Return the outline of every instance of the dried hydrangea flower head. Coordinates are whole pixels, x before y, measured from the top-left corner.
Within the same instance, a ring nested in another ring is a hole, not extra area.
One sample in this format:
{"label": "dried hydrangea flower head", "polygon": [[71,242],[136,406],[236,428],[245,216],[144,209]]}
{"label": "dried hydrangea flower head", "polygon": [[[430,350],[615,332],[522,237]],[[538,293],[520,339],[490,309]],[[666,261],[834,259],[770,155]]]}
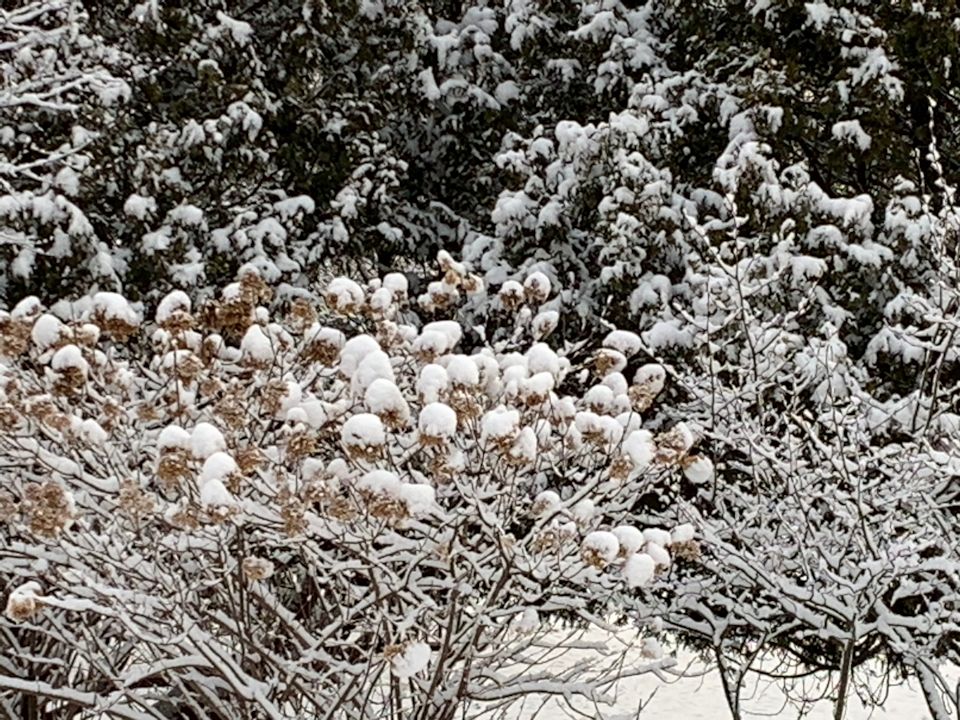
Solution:
{"label": "dried hydrangea flower head", "polygon": [[658,435],[653,439],[656,447],[655,459],[658,463],[666,465],[678,465],[684,459],[694,444],[695,436],[686,423],[680,422],[675,425],[669,430]]}
{"label": "dried hydrangea flower head", "polygon": [[54,538],[61,534],[76,518],[76,508],[72,494],[64,488],[60,482],[50,480],[41,484],[35,483],[28,484],[24,490],[24,498],[21,504],[23,514],[32,532],[41,537]]}
{"label": "dried hydrangea flower head", "polygon": [[30,581],[19,586],[10,592],[7,599],[5,610],[6,617],[17,623],[27,622],[35,617],[42,609],[43,604],[40,584],[34,581]]}
{"label": "dried hydrangea flower head", "polygon": [[275,567],[273,563],[265,558],[252,556],[248,556],[243,559],[242,564],[242,571],[247,580],[255,582],[268,580],[274,573]]}

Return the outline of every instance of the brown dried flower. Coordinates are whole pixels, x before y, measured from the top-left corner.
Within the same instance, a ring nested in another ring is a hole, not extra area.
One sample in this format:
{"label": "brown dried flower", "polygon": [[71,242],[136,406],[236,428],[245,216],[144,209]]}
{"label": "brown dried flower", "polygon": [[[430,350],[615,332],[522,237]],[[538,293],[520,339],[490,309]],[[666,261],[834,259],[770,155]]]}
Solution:
{"label": "brown dried flower", "polygon": [[363,491],[362,496],[366,504],[366,508],[370,515],[386,522],[391,525],[396,525],[409,517],[407,505],[402,500],[387,493]]}
{"label": "brown dried flower", "polygon": [[179,529],[191,531],[197,529],[201,526],[199,515],[196,509],[189,506],[181,505],[166,515],[167,521],[174,527]]}
{"label": "brown dried flower", "polygon": [[684,423],[679,423],[671,429],[658,435],[653,439],[656,449],[654,457],[655,462],[668,466],[680,463],[692,446],[694,439],[692,434]]}
{"label": "brown dried flower", "polygon": [[317,320],[318,315],[316,310],[309,301],[303,298],[295,298],[291,304],[288,319],[289,326],[296,332],[301,334],[306,332]]}
{"label": "brown dried flower", "polygon": [[247,420],[246,404],[246,400],[243,396],[243,388],[235,385],[227,390],[223,396],[214,407],[214,412],[218,418],[222,420],[224,425],[232,429],[237,429],[243,427]]}
{"label": "brown dried flower", "polygon": [[619,457],[610,465],[609,472],[611,478],[621,482],[627,479],[634,468],[634,464],[628,456],[623,455]]}
{"label": "brown dried flower", "polygon": [[8,430],[12,430],[18,428],[22,425],[23,421],[21,413],[17,411],[16,407],[12,404],[8,403],[0,404],[0,426]]}
{"label": "brown dried flower", "polygon": [[348,498],[340,496],[331,499],[326,506],[326,514],[331,518],[346,523],[356,520],[359,515],[358,507]]}
{"label": "brown dried flower", "polygon": [[287,439],[286,448],[287,458],[292,461],[297,461],[311,455],[316,451],[317,445],[316,436],[304,429],[300,428],[293,431]]}
{"label": "brown dried flower", "polygon": [[310,340],[302,350],[302,358],[305,363],[316,363],[325,366],[331,366],[337,362],[339,358],[340,348],[330,338],[320,336]]}
{"label": "brown dried flower", "polygon": [[135,413],[138,420],[145,423],[149,423],[158,420],[161,416],[159,408],[153,403],[148,401],[137,404]]}
{"label": "brown dried flower", "polygon": [[525,297],[523,286],[514,281],[509,281],[503,284],[498,294],[499,299],[507,311],[511,311],[517,309],[523,304]]}
{"label": "brown dried flower", "polygon": [[698,562],[701,558],[701,548],[699,543],[695,540],[688,540],[682,542],[674,543],[669,546],[669,549],[674,558],[691,562]]}
{"label": "brown dried flower", "polygon": [[290,536],[295,536],[304,533],[307,529],[307,522],[305,518],[306,510],[306,506],[304,502],[288,489],[284,488],[278,493],[277,498],[280,508],[280,513],[285,533]]}
{"label": "brown dried flower", "polygon": [[248,581],[263,581],[268,579],[274,574],[275,568],[274,564],[269,560],[260,557],[248,556],[242,560],[242,570],[244,575]]}
{"label": "brown dried flower", "polygon": [[26,486],[24,492],[23,512],[32,532],[43,537],[53,538],[60,534],[74,519],[76,515],[75,508],[72,496],[56,481],[48,481],[41,484],[31,483]]}
{"label": "brown dried flower", "polygon": [[246,476],[252,475],[264,462],[264,457],[262,452],[256,447],[251,446],[237,450],[234,454],[234,458],[241,473]]}
{"label": "brown dried flower", "polygon": [[19,518],[19,507],[15,499],[12,495],[5,491],[0,490],[0,522],[5,523],[13,523]]}
{"label": "brown dried flower", "polygon": [[180,335],[194,328],[196,321],[192,314],[184,307],[180,307],[170,312],[164,317],[163,321],[159,323],[160,327],[174,335]]}
{"label": "brown dried flower", "polygon": [[175,361],[168,370],[172,375],[182,382],[191,383],[200,375],[204,368],[204,363],[198,356],[188,351],[182,351],[176,357]]}
{"label": "brown dried flower", "polygon": [[283,401],[286,399],[288,392],[288,386],[286,381],[278,379],[272,379],[261,389],[261,401],[262,407],[269,415],[277,415],[281,409]]}
{"label": "brown dried flower", "polygon": [[5,611],[6,617],[15,622],[25,622],[39,613],[42,607],[42,597],[38,594],[42,591],[39,583],[31,581],[13,590],[8,597]]}
{"label": "brown dried flower", "polygon": [[533,542],[533,548],[535,552],[546,552],[560,547],[560,535],[556,528],[546,528],[539,533],[535,538]]}
{"label": "brown dried flower", "polygon": [[0,356],[15,358],[26,352],[30,345],[32,321],[17,318],[5,317],[0,317]]}
{"label": "brown dried flower", "polygon": [[191,461],[191,456],[186,450],[178,448],[167,448],[162,451],[159,458],[156,473],[158,479],[166,489],[171,490],[179,487],[181,482],[190,477],[191,473],[190,465]]}
{"label": "brown dried flower", "polygon": [[608,561],[602,552],[595,548],[586,546],[581,549],[581,555],[585,563],[590,566],[602,569],[608,564]]}
{"label": "brown dried flower", "polygon": [[626,362],[622,354],[614,350],[604,348],[596,352],[594,360],[594,369],[597,376],[602,378],[613,372],[617,372],[625,368]]}
{"label": "brown dried flower", "polygon": [[78,390],[84,386],[86,382],[86,375],[80,367],[66,367],[57,371],[56,378],[53,388],[55,392],[61,395],[73,395]]}
{"label": "brown dried flower", "polygon": [[248,304],[255,305],[269,302],[273,295],[273,291],[253,268],[248,267],[242,269],[239,277],[240,293],[241,296]]}
{"label": "brown dried flower", "polygon": [[627,393],[633,410],[638,413],[642,413],[649,409],[653,404],[658,393],[654,391],[653,385],[642,383],[630,386]]}
{"label": "brown dried flower", "polygon": [[124,342],[138,331],[138,327],[122,318],[106,313],[102,309],[97,309],[92,316],[93,323],[105,334],[110,336],[120,342]]}
{"label": "brown dried flower", "polygon": [[153,513],[156,508],[156,500],[152,494],[144,491],[136,481],[128,479],[121,482],[118,504],[122,512],[136,521]]}
{"label": "brown dried flower", "polygon": [[483,280],[478,276],[472,273],[465,276],[462,281],[462,286],[465,292],[469,294],[474,294],[482,291],[483,287]]}

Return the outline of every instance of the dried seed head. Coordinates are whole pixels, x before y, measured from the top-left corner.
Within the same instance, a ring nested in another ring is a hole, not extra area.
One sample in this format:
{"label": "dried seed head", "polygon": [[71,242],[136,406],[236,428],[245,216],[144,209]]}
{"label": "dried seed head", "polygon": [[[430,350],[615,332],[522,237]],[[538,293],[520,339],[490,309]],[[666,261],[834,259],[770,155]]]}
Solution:
{"label": "dried seed head", "polygon": [[585,563],[593,567],[599,568],[603,568],[609,563],[601,552],[594,548],[590,547],[584,547],[581,552],[582,557]]}
{"label": "dried seed head", "polygon": [[73,395],[86,384],[86,375],[82,369],[78,367],[67,367],[56,372],[56,379],[53,388],[56,393],[62,395]]}
{"label": "dried seed head", "polygon": [[0,356],[15,358],[26,352],[30,346],[31,330],[33,324],[32,320],[8,317],[0,317]]}
{"label": "dried seed head", "polygon": [[326,506],[326,514],[331,518],[344,523],[348,523],[356,520],[359,515],[359,511],[356,505],[350,499],[343,497],[337,497],[330,500]]}
{"label": "dried seed head", "polygon": [[403,653],[405,649],[405,644],[393,644],[385,647],[383,653],[385,659],[389,661]]}
{"label": "dried seed head", "polygon": [[407,505],[403,500],[382,494],[366,494],[365,497],[367,503],[366,507],[371,516],[378,518],[392,525],[395,525],[406,519],[409,515]]}
{"label": "dried seed head", "polygon": [[437,261],[440,268],[444,273],[451,273],[459,276],[465,274],[466,269],[463,264],[455,260],[449,252],[442,250],[437,253]]}
{"label": "dried seed head", "polygon": [[242,394],[242,388],[237,385],[228,389],[227,391],[214,407],[214,413],[227,427],[235,430],[243,427],[247,420],[247,404],[245,399]]}
{"label": "dried seed head", "polygon": [[[226,386],[221,379],[214,373],[200,379],[199,386],[199,391],[202,396],[208,398],[213,398],[219,396],[224,390]],[[216,368],[211,369],[216,373]]]}
{"label": "dried seed head", "polygon": [[286,442],[286,450],[287,458],[291,461],[298,461],[313,454],[317,448],[317,441],[315,436],[311,433],[304,429],[298,429],[291,433]]}
{"label": "dried seed head", "polygon": [[40,395],[33,395],[26,398],[23,404],[24,413],[31,419],[41,424],[50,425],[49,418],[54,415],[60,413],[53,399],[50,395],[42,394]]}
{"label": "dried seed head", "polygon": [[460,296],[456,286],[444,282],[433,282],[428,285],[427,297],[431,306],[436,309],[442,309],[453,306],[459,301]]}
{"label": "dried seed head", "polygon": [[257,448],[251,446],[237,450],[234,454],[234,458],[241,473],[246,476],[252,475],[263,463],[265,459],[263,453]]}
{"label": "dried seed head", "polygon": [[623,370],[626,365],[626,359],[621,352],[604,348],[596,352],[594,363],[594,369],[597,376],[602,378],[613,372],[618,372]]}
{"label": "dried seed head", "polygon": [[477,399],[477,394],[472,391],[463,391],[457,390],[449,394],[446,399],[448,404],[454,409],[461,424],[480,416],[483,409]]}
{"label": "dried seed head", "polygon": [[619,457],[610,465],[609,472],[611,478],[621,482],[627,479],[634,468],[634,464],[628,456],[623,455]]}
{"label": "dried seed head", "polygon": [[39,613],[42,607],[41,586],[36,582],[28,582],[12,591],[8,597],[5,611],[6,617],[15,622],[24,622],[32,618]]}
{"label": "dried seed head", "polygon": [[288,319],[289,326],[296,332],[303,334],[317,321],[317,311],[308,300],[301,298],[296,298],[291,304]]}
{"label": "dried seed head", "polygon": [[280,515],[283,522],[284,532],[291,537],[305,533],[308,526],[305,517],[307,508],[305,503],[288,489],[284,488],[278,493],[277,498],[280,508]]}
{"label": "dried seed head", "polygon": [[172,490],[180,486],[181,482],[191,476],[191,458],[188,451],[180,448],[167,448],[162,451],[158,461],[156,473],[158,479],[165,489]]}
{"label": "dried seed head", "polygon": [[245,577],[248,581],[263,581],[268,579],[274,574],[275,568],[274,564],[265,558],[249,556],[242,560],[242,570]]}
{"label": "dried seed head", "polygon": [[351,460],[367,462],[373,462],[381,458],[383,453],[383,447],[376,445],[350,445],[346,447],[346,453]]}
{"label": "dried seed head", "polygon": [[446,285],[453,288],[460,287],[462,280],[462,276],[452,269],[448,269],[444,274],[442,282]]}
{"label": "dried seed head", "polygon": [[285,381],[278,379],[272,379],[261,390],[261,403],[264,410],[271,415],[277,415],[281,409],[282,404],[287,395],[288,387]]}
{"label": "dried seed head", "polygon": [[341,277],[335,277],[328,285],[323,295],[325,303],[330,310],[348,316],[354,315],[360,312],[363,306],[365,298],[363,290],[358,284],[349,278]]}
{"label": "dried seed head", "polygon": [[12,495],[5,491],[0,490],[0,523],[13,523],[17,521],[19,517],[19,507],[15,499]]}
{"label": "dried seed head", "polygon": [[501,287],[498,296],[502,304],[507,311],[512,311],[517,309],[523,304],[525,297],[523,286],[519,283],[515,281],[506,281]]}
{"label": "dried seed head", "polygon": [[400,347],[404,343],[404,338],[397,324],[391,321],[382,321],[377,323],[376,340],[384,351],[394,350]]}
{"label": "dried seed head", "polygon": [[691,562],[699,562],[701,558],[701,548],[699,543],[695,540],[688,540],[682,542],[674,543],[669,546],[670,552],[674,558]]}
{"label": "dried seed head", "polygon": [[254,304],[247,301],[241,296],[235,296],[215,305],[215,316],[213,327],[219,328],[223,335],[233,340],[238,340],[243,337],[247,330],[254,321]]}
{"label": "dried seed head", "polygon": [[20,428],[24,420],[20,412],[18,412],[15,406],[9,403],[4,403],[0,405],[0,426],[9,431]]}
{"label": "dried seed head", "polygon": [[546,528],[539,533],[535,538],[533,542],[533,548],[535,552],[545,552],[556,549],[560,546],[560,537],[558,531],[554,528]]}
{"label": "dried seed head", "polygon": [[686,425],[682,421],[669,430],[656,436],[653,441],[656,447],[654,459],[659,464],[669,466],[679,464],[687,454],[694,443],[694,436]]}
{"label": "dried seed head", "polygon": [[75,329],[74,334],[75,342],[80,345],[90,348],[94,347],[97,343],[101,334],[99,326],[87,323]]}
{"label": "dried seed head", "polygon": [[551,285],[549,279],[542,273],[536,272],[528,276],[524,282],[524,293],[528,302],[539,304],[545,301],[549,296],[551,289]]}
{"label": "dried seed head", "polygon": [[48,481],[42,484],[28,484],[24,491],[23,511],[32,532],[42,537],[53,538],[62,533],[77,516],[72,496],[56,481]]}
{"label": "dried seed head", "polygon": [[138,520],[152,514],[156,509],[156,501],[153,495],[144,491],[135,480],[124,480],[121,484],[118,504],[122,512],[133,519]]}
{"label": "dried seed head", "polygon": [[273,293],[268,284],[262,279],[257,271],[251,267],[246,267],[241,269],[239,278],[240,294],[243,300],[252,305],[256,305],[266,303],[272,299]]}
{"label": "dried seed head", "polygon": [[138,404],[135,412],[136,416],[141,422],[148,423],[154,422],[160,419],[161,415],[160,411],[153,402],[143,402]]}
{"label": "dried seed head", "polygon": [[172,311],[164,317],[163,321],[159,323],[160,327],[174,335],[180,335],[192,329],[195,325],[196,321],[192,314],[184,308],[179,308]]}
{"label": "dried seed head", "polygon": [[638,413],[643,413],[651,407],[657,395],[652,386],[648,384],[636,384],[629,387],[627,394],[630,400],[632,409]]}
{"label": "dried seed head", "polygon": [[121,404],[112,398],[106,398],[103,403],[101,415],[98,421],[102,428],[109,433],[120,424],[124,417],[126,412]]}
{"label": "dried seed head", "polygon": [[472,273],[465,276],[462,281],[462,287],[467,294],[476,294],[483,291],[484,285],[483,279]]}
{"label": "dried seed head", "polygon": [[92,321],[100,330],[103,334],[108,335],[120,342],[124,342],[138,331],[138,327],[122,318],[107,314],[101,309],[96,309],[92,316]]}
{"label": "dried seed head", "polygon": [[195,508],[183,505],[176,507],[165,515],[166,520],[174,527],[183,530],[192,531],[197,529],[201,526],[199,515]]}
{"label": "dried seed head", "polygon": [[239,515],[240,511],[239,507],[235,506],[221,505],[205,506],[203,518],[206,522],[216,525],[224,524],[229,522]]}
{"label": "dried seed head", "polygon": [[302,352],[302,358],[305,363],[316,363],[325,366],[332,366],[339,360],[340,348],[331,337],[320,336],[313,339],[307,343]]}
{"label": "dried seed head", "polygon": [[205,365],[210,366],[219,358],[224,346],[224,342],[221,336],[215,334],[204,337],[201,343],[200,351],[200,356],[201,360]]}
{"label": "dried seed head", "polygon": [[204,365],[200,357],[192,353],[188,352],[179,359],[174,368],[174,373],[177,378],[183,382],[190,383],[196,379],[204,369]]}
{"label": "dried seed head", "polygon": [[434,481],[437,485],[446,485],[453,481],[459,470],[450,463],[447,455],[442,453],[437,453],[432,456],[428,466]]}

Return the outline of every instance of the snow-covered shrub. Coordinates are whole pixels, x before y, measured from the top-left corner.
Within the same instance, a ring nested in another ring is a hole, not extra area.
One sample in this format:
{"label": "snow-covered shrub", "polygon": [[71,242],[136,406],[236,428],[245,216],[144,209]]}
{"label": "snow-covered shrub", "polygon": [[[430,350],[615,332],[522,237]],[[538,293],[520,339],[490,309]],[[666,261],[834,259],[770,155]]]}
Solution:
{"label": "snow-covered shrub", "polygon": [[[790,680],[815,671],[841,709],[854,693],[880,706],[884,698],[876,693],[893,679],[875,672],[880,666],[917,680],[936,720],[957,717],[945,658],[955,658],[960,642],[954,621],[959,560],[952,530],[960,468],[955,435],[937,433],[939,449],[922,439],[901,437],[882,446],[850,404],[829,403],[817,418],[771,412],[760,419],[745,410],[750,401],[743,391],[725,387],[717,405],[731,430],[707,434],[709,448],[727,457],[718,477],[705,456],[685,467],[686,476],[699,487],[698,499],[685,508],[698,530],[695,573],[679,573],[664,621],[694,645],[712,653],[723,676],[727,701],[735,717],[744,711],[753,672],[775,672]],[[810,687],[789,681],[782,688],[796,704],[810,700]],[[686,531],[677,527],[671,534],[673,557],[680,557]]]}
{"label": "snow-covered shrub", "polygon": [[[780,518],[835,494],[848,505],[853,462],[882,513],[853,525],[855,537],[834,551],[827,564],[843,578],[885,552],[872,535],[917,548],[932,525],[954,535],[952,468],[937,453],[957,453],[960,397],[958,222],[960,30],[954,2],[627,0],[528,2],[206,0],[186,3],[24,0],[0,6],[0,300],[0,355],[43,359],[42,387],[56,400],[101,382],[103,363],[134,362],[169,403],[207,413],[144,440],[168,493],[234,442],[215,410],[240,429],[249,416],[247,383],[272,378],[254,406],[269,445],[281,425],[291,450],[311,456],[310,442],[340,442],[345,462],[390,463],[389,438],[417,434],[409,453],[457,477],[472,460],[460,447],[464,426],[477,427],[511,468],[538,462],[551,435],[527,417],[552,402],[550,423],[568,425],[572,449],[621,443],[610,474],[628,481],[637,468],[676,460],[684,475],[639,496],[652,524],[694,511],[714,533],[690,587],[714,583],[708,619],[681,599],[672,625],[730,664],[735,648],[746,666],[769,644],[839,676],[851,637],[833,630],[825,641],[804,604],[789,600],[730,624],[731,642],[711,624],[743,600],[768,597],[771,579],[753,572],[798,545]],[[960,649],[948,640],[909,650],[908,640],[873,635],[852,654],[853,666],[925,669],[918,656],[960,660]],[[234,458],[238,472],[213,459],[195,509],[227,523],[241,517],[243,469],[259,451]],[[75,515],[70,499],[45,477],[29,500],[31,526],[59,538]],[[106,458],[115,439],[103,420],[85,415],[67,430],[88,454]],[[158,335],[155,358],[135,360],[124,338],[156,310],[155,321],[187,341]],[[923,601],[899,601],[904,627],[946,607],[923,581]],[[779,565],[778,587],[808,588],[814,557]],[[298,373],[307,363],[339,369],[336,400]],[[372,490],[366,496],[390,516],[407,511],[408,500]],[[420,272],[439,248],[461,249],[471,268],[443,253],[439,279]],[[128,480],[119,495],[142,514],[153,502]],[[606,519],[579,502],[569,509],[577,528]],[[31,396],[30,412],[64,423],[55,403]],[[283,322],[259,310],[269,289],[288,310]],[[822,463],[854,447],[862,456],[827,474]],[[680,420],[695,427],[706,452],[689,453]],[[931,492],[911,481],[930,468],[947,479]],[[376,287],[343,276],[316,288],[317,277],[386,274]],[[120,372],[101,399],[116,401],[132,377]],[[409,668],[423,654],[396,644],[397,667]],[[224,388],[210,380],[212,363],[237,371]],[[409,300],[425,321],[399,320],[394,307]],[[645,414],[642,428],[610,422],[629,410]],[[431,505],[423,483],[414,483],[412,508]],[[885,527],[893,500],[898,497],[903,526]],[[924,681],[932,712],[942,717],[935,683]],[[631,583],[647,576],[648,562],[629,562]],[[118,479],[143,466],[112,461]],[[957,554],[923,547],[946,567]],[[467,305],[456,326],[443,323],[458,304]],[[76,307],[54,302],[91,289]],[[785,467],[818,480],[799,486]],[[727,677],[734,706],[741,685]]]}
{"label": "snow-covered shrub", "polygon": [[[650,635],[649,593],[670,593],[672,565],[696,560],[691,532],[647,529],[641,497],[678,480],[695,436],[682,424],[658,435],[642,427],[651,401],[663,388],[663,377],[646,366],[631,386],[619,371],[532,340],[531,313],[516,312],[515,340],[467,347],[454,304],[420,324],[404,293],[387,281],[332,280],[319,307],[303,301],[270,306],[271,287],[249,267],[212,301],[174,292],[160,302],[153,318],[141,318],[118,296],[58,304],[50,313],[31,300],[4,317],[0,393],[0,581],[7,605],[0,630],[17,651],[6,654],[0,689],[18,689],[49,714],[68,704],[84,716],[101,710],[146,717],[148,707],[206,717],[316,718],[336,717],[468,717],[501,711],[524,696],[563,687],[568,696],[606,704],[610,682],[671,664],[666,657],[623,668],[617,660],[629,641],[584,654],[574,666],[541,666],[537,656],[546,643],[555,657],[581,644],[581,634],[619,622],[621,635]],[[445,286],[459,291],[470,285],[467,269],[441,256]],[[524,303],[545,301],[550,283],[538,278],[527,284]],[[593,403],[590,387],[603,387],[607,402]],[[615,334],[610,342],[628,352],[630,343]]]}

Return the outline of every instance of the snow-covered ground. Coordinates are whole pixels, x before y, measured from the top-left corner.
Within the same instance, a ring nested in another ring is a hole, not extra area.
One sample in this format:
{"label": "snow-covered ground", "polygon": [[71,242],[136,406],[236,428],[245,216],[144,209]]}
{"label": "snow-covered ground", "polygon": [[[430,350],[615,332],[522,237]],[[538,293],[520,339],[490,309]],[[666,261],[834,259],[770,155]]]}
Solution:
{"label": "snow-covered ground", "polygon": [[[684,669],[688,676],[679,679],[673,676],[663,679],[649,673],[625,683],[619,688],[616,707],[612,710],[603,710],[601,715],[585,704],[577,706],[588,715],[603,720],[626,720],[644,704],[638,720],[726,720],[730,717],[718,674],[689,655],[680,652],[675,670]],[[844,720],[927,720],[931,716],[915,683],[894,686],[881,707],[866,708],[855,695],[850,698]],[[801,718],[798,706],[789,703],[783,693],[774,685],[754,677],[747,685],[743,695],[744,717],[788,719]],[[559,720],[571,716],[551,701],[542,706],[543,700],[531,699],[513,716],[514,720]],[[834,707],[828,699],[809,705],[802,716],[803,720],[833,720]],[[816,688],[809,682],[804,694],[809,697],[817,696]],[[959,669],[951,674],[955,683],[960,677]]]}
{"label": "snow-covered ground", "polygon": [[[699,678],[682,679],[666,686],[648,675],[628,691],[635,706],[636,698],[654,695],[642,716],[643,720],[724,720],[730,716],[724,698],[718,675],[712,672]],[[915,688],[901,686],[893,688],[883,708],[865,708],[856,698],[852,698],[845,720],[920,720],[929,717],[924,701]],[[799,718],[799,712],[797,708],[786,703],[784,695],[774,686],[765,683],[751,687],[745,696],[745,705],[749,713],[759,718]],[[833,720],[833,705],[828,701],[821,701],[813,706],[803,717],[807,720]]]}
{"label": "snow-covered ground", "polygon": [[[598,717],[605,720],[636,710],[640,701],[647,704],[640,716],[640,720],[725,720],[731,716],[725,702],[718,675],[714,671],[697,678],[685,678],[665,684],[651,675],[643,676],[622,689],[616,710]],[[925,720],[930,717],[925,704],[916,688],[904,685],[892,689],[882,708],[865,708],[856,698],[852,698],[844,720]],[[800,717],[798,707],[787,704],[783,695],[776,687],[763,684],[745,694],[746,717],[789,719]],[[540,703],[528,702],[516,717],[516,720],[557,720],[568,716],[558,707],[549,704],[537,713]],[[822,701],[809,708],[803,720],[833,720],[833,705],[828,701]]]}

